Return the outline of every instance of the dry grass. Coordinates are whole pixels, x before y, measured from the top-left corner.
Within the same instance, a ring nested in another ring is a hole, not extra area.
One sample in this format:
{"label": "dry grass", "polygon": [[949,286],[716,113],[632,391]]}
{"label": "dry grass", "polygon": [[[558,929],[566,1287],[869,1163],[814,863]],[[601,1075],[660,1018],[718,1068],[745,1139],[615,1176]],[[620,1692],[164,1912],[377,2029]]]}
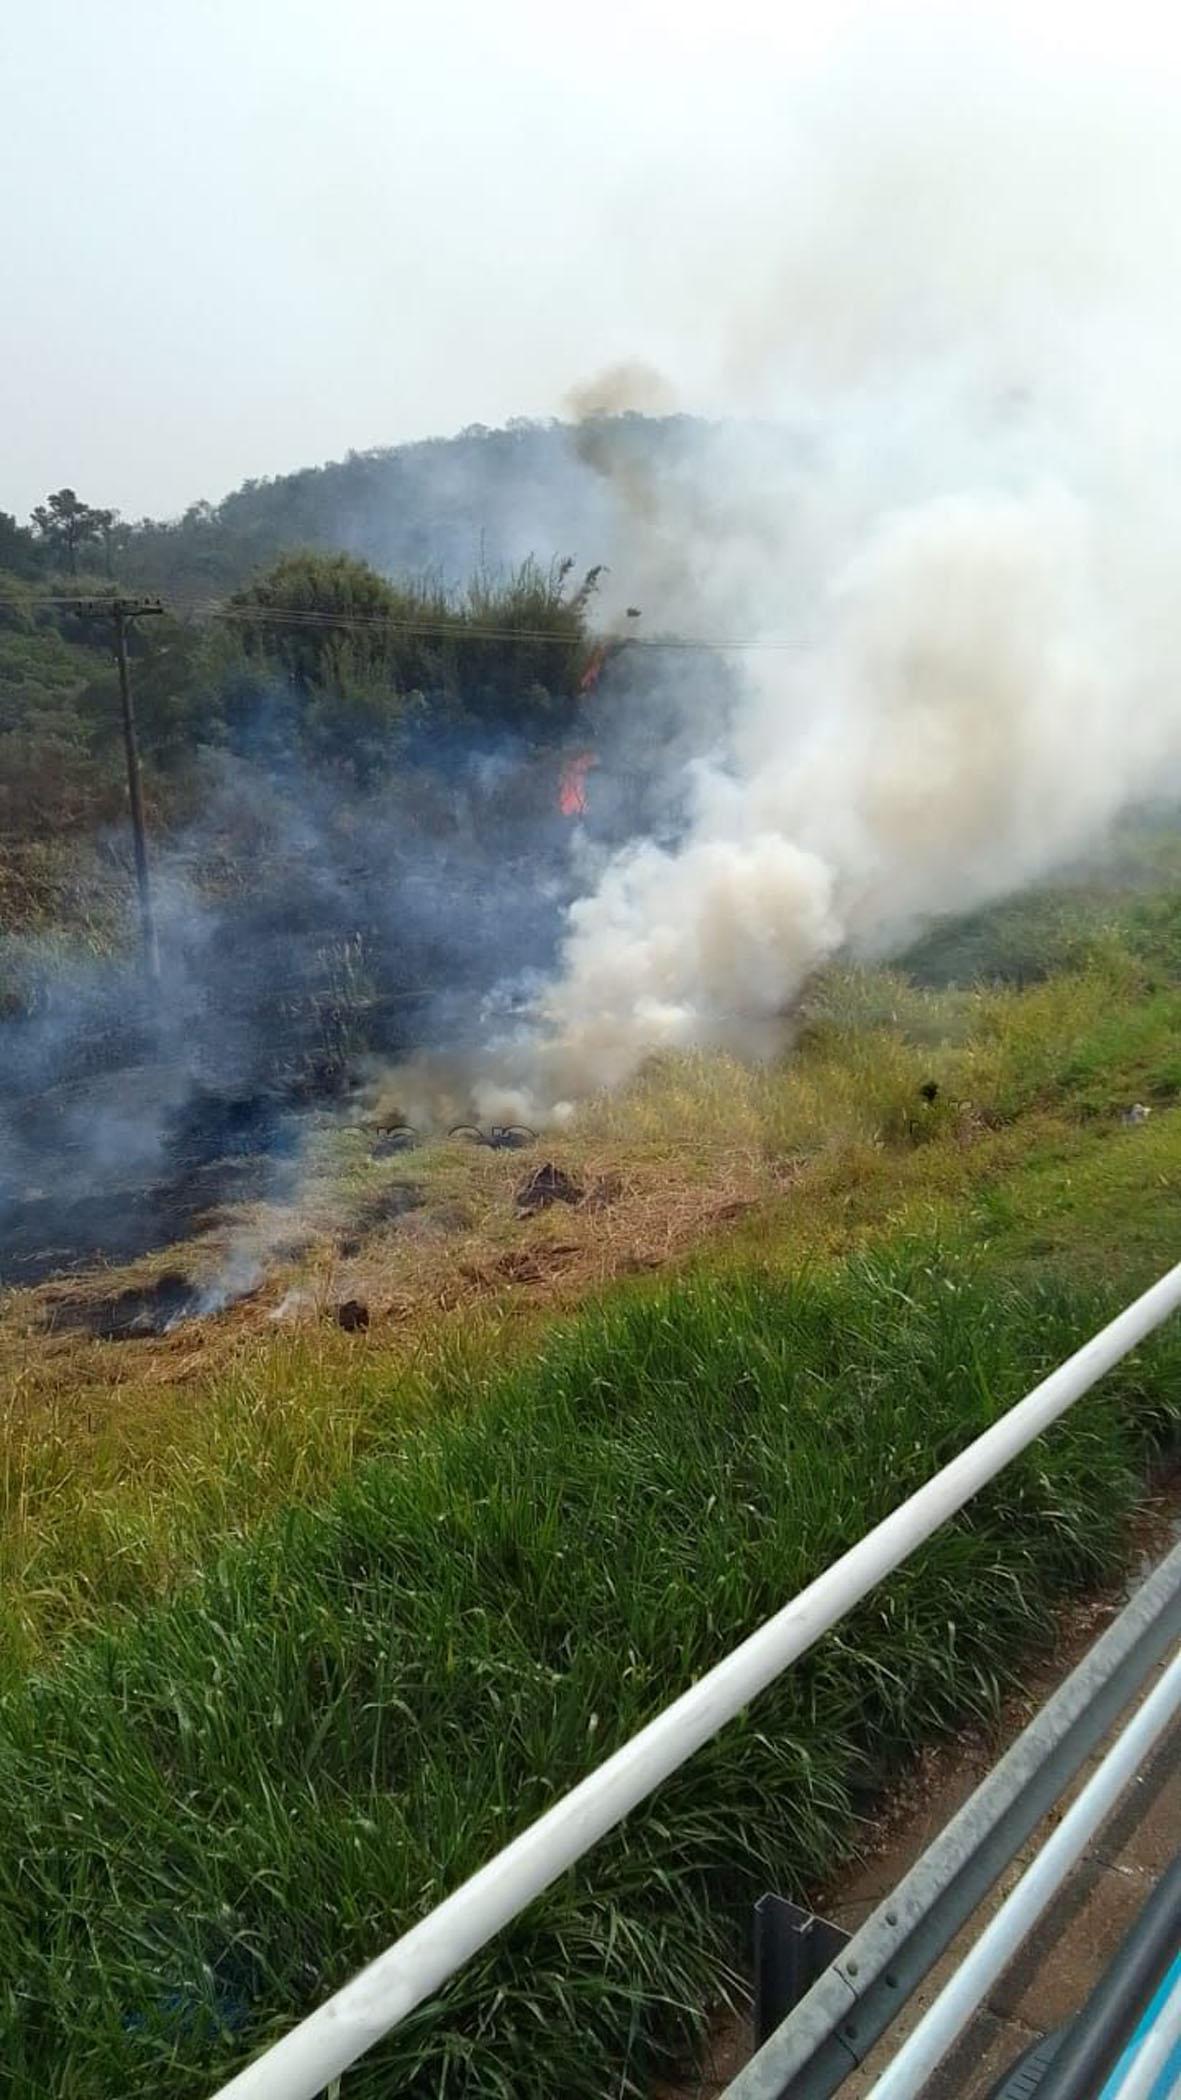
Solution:
{"label": "dry grass", "polygon": [[[959,1202],[968,1187],[1008,1168],[1042,1122],[1074,1111],[1055,1097],[1058,1074],[1122,1004],[1136,1010],[1131,965],[1051,980],[1028,991],[928,992],[887,971],[829,971],[815,986],[790,1055],[773,1067],[752,1068],[720,1054],[654,1060],[627,1091],[587,1104],[574,1125],[519,1153],[444,1142],[374,1161],[371,1133],[358,1127],[314,1134],[299,1203],[281,1210],[241,1209],[201,1242],[63,1284],[9,1294],[0,1311],[0,1384],[10,1425],[67,1409],[73,1438],[130,1430],[129,1415],[168,1416],[170,1395],[254,1372],[295,1333],[350,1372],[359,1349],[382,1349],[392,1371],[456,1328],[496,1330],[536,1304],[570,1305],[619,1278],[671,1265],[744,1220],[774,1227],[802,1249],[837,1251],[862,1229],[890,1222],[902,1209]],[[169,1335],[118,1344],[44,1329],[63,1293],[98,1299],[180,1264],[197,1279],[214,1274],[231,1245],[264,1252],[260,1287],[212,1319],[185,1322]],[[582,1200],[519,1217],[516,1193],[541,1161],[553,1161],[582,1191]],[[369,1337],[354,1341],[334,1328],[334,1308],[355,1297],[371,1309]],[[1120,1105],[1123,1076],[1109,1059],[1110,1120]],[[1172,1040],[1173,1014],[1156,1012],[1153,1039]],[[408,1190],[412,1209],[382,1219]],[[927,1080],[940,1088],[933,1104],[920,1097]]]}
{"label": "dry grass", "polygon": [[[1,1581],[11,1599],[0,1645],[18,1658],[48,1630],[167,1585],[199,1565],[214,1538],[249,1527],[270,1509],[323,1495],[404,1416],[452,1352],[475,1364],[529,1349],[551,1312],[571,1309],[621,1280],[699,1264],[741,1267],[753,1252],[797,1268],[903,1233],[937,1231],[981,1240],[1007,1234],[1037,1259],[1061,1220],[1073,1261],[1089,1214],[1132,1202],[1121,1179],[1150,1167],[1162,1185],[1176,1179],[1173,1117],[1125,1132],[1118,1109],[1136,1095],[1164,1106],[1178,1028],[1178,997],[1130,987],[1124,962],[1116,974],[1090,971],[1018,992],[925,993],[886,972],[831,973],[816,986],[790,1055],[774,1068],[750,1069],[718,1055],[655,1062],[626,1093],[587,1105],[574,1125],[519,1153],[442,1142],[375,1161],[372,1133],[359,1128],[316,1135],[298,1207],[240,1212],[200,1244],[69,1283],[70,1292],[99,1298],[175,1265],[208,1276],[234,1241],[270,1250],[259,1289],[222,1313],[150,1340],[111,1342],[43,1329],[61,1284],[11,1295],[0,1313]],[[567,1175],[580,1197],[521,1217],[516,1199],[524,1181],[546,1160]],[[342,1333],[335,1308],[355,1297],[371,1310],[367,1332]],[[380,1215],[410,1184],[416,1205],[393,1219]],[[932,1104],[919,1091],[932,1078],[940,1089]],[[1120,1229],[1136,1245],[1136,1212]]]}

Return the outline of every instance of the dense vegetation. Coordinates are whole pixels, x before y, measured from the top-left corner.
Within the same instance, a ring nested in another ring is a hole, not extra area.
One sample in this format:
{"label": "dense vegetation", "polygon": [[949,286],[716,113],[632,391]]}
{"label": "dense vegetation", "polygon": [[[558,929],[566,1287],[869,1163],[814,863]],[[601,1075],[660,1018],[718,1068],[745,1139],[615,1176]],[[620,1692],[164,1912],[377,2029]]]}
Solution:
{"label": "dense vegetation", "polygon": [[[341,974],[365,950],[374,1046],[393,1047],[391,1014],[409,1023],[405,987],[484,985],[500,966],[482,925],[498,893],[504,938],[524,964],[542,960],[548,931],[537,922],[537,876],[558,840],[554,817],[562,751],[580,733],[593,575],[527,563],[504,577],[477,576],[459,595],[422,583],[395,585],[352,557],[290,553],[238,592],[216,623],[154,616],[132,624],[131,665],[171,1000],[191,1003],[197,984],[211,1017],[253,1014],[252,1044],[276,1049],[275,1074],[324,1059],[320,1010],[335,1010]],[[20,1023],[61,997],[63,967],[101,963],[109,973],[74,1000],[126,1014],[136,995],[133,889],[120,704],[103,579],[91,579],[94,606],[63,603],[52,583],[0,578],[0,1022]],[[235,954],[246,976],[220,986],[210,981]],[[267,1059],[248,1054],[242,1080],[261,1075]],[[10,1046],[2,1059],[9,1081],[21,1061]],[[527,884],[512,869],[527,851],[532,863]],[[375,989],[404,1007],[374,1006]]]}
{"label": "dense vegetation", "polygon": [[[645,801],[685,733],[678,664],[647,651],[641,712],[623,651],[593,645],[590,625],[599,570],[564,559],[477,570],[454,588],[423,574],[395,581],[351,554],[290,550],[240,584],[216,610],[180,617],[174,609],[132,621],[129,646],[164,963],[164,1000],[141,1012],[122,719],[106,597],[128,586],[128,547],[67,489],[44,505],[37,535],[9,524],[3,537],[13,568],[0,578],[0,1027],[0,1126],[5,1093],[69,1079],[76,1070],[176,1055],[187,1034],[189,1063],[212,1040],[211,1084],[339,1087],[362,1051],[399,1054],[431,1035],[451,1046],[498,982],[549,967],[571,876],[568,823],[558,809],[565,763],[592,739],[600,755],[593,798],[600,841],[651,824]],[[13,1027],[52,1014],[53,1072],[40,1071]],[[719,719],[729,697],[720,659],[698,685],[714,690]],[[86,573],[105,531],[113,575]],[[232,1071],[221,1051],[240,1047]]]}
{"label": "dense vegetation", "polygon": [[[363,781],[460,738],[475,745],[511,734],[551,745],[571,731],[589,650],[585,621],[595,573],[572,582],[569,561],[543,570],[530,560],[505,576],[478,575],[457,595],[430,583],[393,584],[351,556],[287,555],[232,596],[218,621],[143,620],[132,629],[131,656],[142,754],[153,798],[165,817],[193,803],[201,753],[222,748],[245,760],[267,755]],[[109,620],[100,605],[114,587],[103,578],[73,578],[72,589],[93,591],[98,607],[61,602],[62,578],[32,581],[9,574],[0,586],[0,839],[22,841],[73,833],[113,818],[125,789],[118,694]]]}

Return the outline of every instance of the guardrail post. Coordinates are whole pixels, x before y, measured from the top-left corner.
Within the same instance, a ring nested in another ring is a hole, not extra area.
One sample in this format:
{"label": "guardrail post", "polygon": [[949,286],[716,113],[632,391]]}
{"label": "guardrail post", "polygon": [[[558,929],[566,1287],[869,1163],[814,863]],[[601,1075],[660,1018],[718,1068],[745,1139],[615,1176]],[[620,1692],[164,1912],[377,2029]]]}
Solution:
{"label": "guardrail post", "polygon": [[848,1942],[849,1934],[835,1925],[770,1892],[759,1899],[754,1909],[754,2024],[756,2049],[762,2046]]}

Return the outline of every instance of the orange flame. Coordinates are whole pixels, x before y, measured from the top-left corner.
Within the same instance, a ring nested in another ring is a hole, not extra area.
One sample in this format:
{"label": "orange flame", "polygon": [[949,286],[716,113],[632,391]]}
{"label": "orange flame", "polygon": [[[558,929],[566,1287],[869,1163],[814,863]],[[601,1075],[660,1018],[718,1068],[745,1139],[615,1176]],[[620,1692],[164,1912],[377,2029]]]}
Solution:
{"label": "orange flame", "polygon": [[600,643],[594,648],[579,682],[578,690],[580,694],[588,694],[595,690],[606,659],[606,648]]}
{"label": "orange flame", "polygon": [[559,784],[558,805],[561,814],[567,817],[578,817],[586,814],[588,805],[586,778],[588,771],[596,762],[596,754],[592,751],[585,751],[574,756],[567,761],[562,771]]}

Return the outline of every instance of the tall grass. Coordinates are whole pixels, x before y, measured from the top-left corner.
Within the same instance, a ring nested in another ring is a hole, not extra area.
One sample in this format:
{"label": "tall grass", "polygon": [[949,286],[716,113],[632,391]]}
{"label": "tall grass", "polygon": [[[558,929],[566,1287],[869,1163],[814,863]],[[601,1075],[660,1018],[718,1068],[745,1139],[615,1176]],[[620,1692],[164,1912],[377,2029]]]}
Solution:
{"label": "tall grass", "polygon": [[[343,1980],[967,1442],[1110,1311],[1108,1294],[1056,1285],[1019,1289],[914,1248],[791,1280],[765,1272],[681,1282],[615,1301],[550,1333],[536,1361],[498,1372],[456,1361],[438,1373],[430,1407],[318,1511],[294,1508],[221,1556],[194,1585],[111,1636],[72,1644],[57,1665],[0,1699],[0,2049],[16,2100],[196,2095]],[[817,1650],[344,2082],[351,2100],[392,2093],[588,2100],[634,2092],[691,2041],[741,1947],[747,1903],[764,1885],[800,1890],[827,1873],[850,1838],[859,1803],[905,1749],[994,1704],[1011,1663],[1045,1632],[1051,1604],[1113,1566],[1148,1455],[1181,1421],[1181,1337],[1170,1330],[1116,1372]]]}
{"label": "tall grass", "polygon": [[[758,1068],[718,1054],[692,1054],[655,1059],[630,1088],[585,1110],[582,1126],[613,1141],[698,1152],[705,1171],[716,1150],[744,1147],[781,1158],[805,1158],[851,1145],[905,1148],[954,1135],[958,1114],[970,1111],[991,1125],[1006,1124],[1035,1107],[1081,1119],[1116,1112],[1141,1094],[1150,1104],[1166,1105],[1181,1095],[1181,988],[1156,983],[1146,965],[1127,947],[1117,943],[1079,968],[1023,988],[999,985],[933,990],[891,970],[830,968],[817,979],[797,1014],[794,1038],[782,1061]],[[919,1089],[931,1080],[940,1092],[930,1108],[923,1106]]]}

